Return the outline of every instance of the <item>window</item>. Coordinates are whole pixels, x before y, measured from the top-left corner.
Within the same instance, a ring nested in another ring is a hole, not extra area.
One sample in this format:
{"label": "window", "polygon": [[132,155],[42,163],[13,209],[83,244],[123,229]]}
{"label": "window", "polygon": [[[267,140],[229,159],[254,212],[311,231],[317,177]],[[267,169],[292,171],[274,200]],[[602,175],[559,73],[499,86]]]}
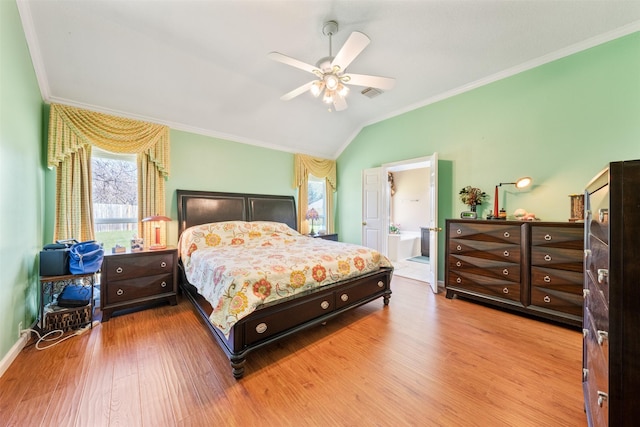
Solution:
{"label": "window", "polygon": [[314,221],[314,229],[317,233],[318,230],[327,230],[326,223],[326,186],[324,178],[318,178],[310,174],[309,173],[308,184],[308,209],[314,208],[318,213],[319,217],[317,221]]}
{"label": "window", "polygon": [[108,250],[117,244],[122,246],[129,247],[132,237],[138,236],[138,204],[137,163],[135,154],[120,154],[112,153],[93,147],[92,152],[92,188],[95,235],[96,241],[104,243],[104,247]]}

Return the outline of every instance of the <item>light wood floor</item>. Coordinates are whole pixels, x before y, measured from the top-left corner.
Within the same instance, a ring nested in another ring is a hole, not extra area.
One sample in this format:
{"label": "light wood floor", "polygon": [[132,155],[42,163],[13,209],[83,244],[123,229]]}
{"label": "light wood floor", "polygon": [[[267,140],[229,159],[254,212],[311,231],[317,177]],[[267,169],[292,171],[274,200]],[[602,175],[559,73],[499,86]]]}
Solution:
{"label": "light wood floor", "polygon": [[393,295],[387,308],[380,299],[344,315],[325,325],[249,355],[243,380],[233,380],[228,361],[185,298],[173,307],[167,305],[115,317],[86,334],[41,352],[30,346],[25,349],[0,380],[0,425],[33,426],[169,426],[178,425],[227,426],[318,426],[586,426],[581,387],[581,333],[573,330],[530,319],[458,299],[447,300],[442,293],[433,295],[424,283],[395,276],[392,285]]}

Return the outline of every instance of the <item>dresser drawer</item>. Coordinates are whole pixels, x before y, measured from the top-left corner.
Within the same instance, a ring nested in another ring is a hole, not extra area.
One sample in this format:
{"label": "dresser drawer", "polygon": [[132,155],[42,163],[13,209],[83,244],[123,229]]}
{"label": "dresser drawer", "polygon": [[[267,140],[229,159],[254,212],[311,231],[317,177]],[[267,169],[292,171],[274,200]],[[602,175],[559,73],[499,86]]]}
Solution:
{"label": "dresser drawer", "polygon": [[574,227],[570,228],[560,227],[553,227],[537,226],[532,223],[531,236],[532,242],[530,243],[534,246],[542,246],[572,249],[582,251],[584,247],[584,231],[582,227]]}
{"label": "dresser drawer", "polygon": [[309,301],[303,303],[283,305],[283,310],[269,315],[252,318],[246,321],[245,326],[245,343],[248,345],[264,340],[281,332],[291,327],[292,324],[299,324],[332,312],[335,307],[334,296],[334,292],[327,292]]}
{"label": "dresser drawer", "polygon": [[586,274],[603,295],[608,305],[609,302],[609,250],[608,245],[598,239],[591,236],[589,240],[590,249],[586,252],[584,269],[585,268]]}
{"label": "dresser drawer", "polygon": [[105,264],[107,281],[121,280],[143,276],[150,276],[169,273],[173,271],[173,254],[169,253],[135,253],[133,254],[113,255],[105,258],[107,262]]}
{"label": "dresser drawer", "polygon": [[132,279],[110,282],[107,286],[107,301],[104,303],[109,304],[123,302],[129,302],[137,299],[174,292],[173,285],[173,278],[172,274],[146,276]]}
{"label": "dresser drawer", "polygon": [[532,247],[531,254],[531,262],[532,266],[543,266],[543,267],[580,272],[583,272],[583,250],[564,249],[560,248],[542,247]]}
{"label": "dresser drawer", "polygon": [[592,322],[589,310],[585,310],[585,329],[583,330],[587,371],[583,375],[586,406],[594,419],[593,425],[608,425],[609,398],[601,399],[602,393],[609,394],[609,375],[608,352],[608,340],[601,340],[603,345],[599,344],[597,331]]}
{"label": "dresser drawer", "polygon": [[514,282],[521,282],[521,273],[519,264],[484,259],[459,256],[449,256],[449,270],[453,272],[462,272],[501,279]]}
{"label": "dresser drawer", "polygon": [[553,288],[547,288],[535,286],[531,287],[531,304],[535,306],[558,312],[572,315],[582,317],[583,313],[583,304],[582,287],[577,285],[572,285],[574,289],[568,288],[559,289]]}
{"label": "dresser drawer", "polygon": [[517,263],[520,261],[521,250],[519,245],[489,242],[467,241],[459,239],[451,239],[449,243],[449,253],[452,255],[458,255],[483,259]]}
{"label": "dresser drawer", "polygon": [[531,270],[531,281],[532,285],[547,287],[553,287],[563,285],[577,285],[577,286],[581,295],[584,282],[584,276],[582,272],[571,271],[567,270],[560,270],[552,268],[532,267]]}
{"label": "dresser drawer", "polygon": [[347,288],[336,290],[335,296],[336,302],[336,307],[339,308],[358,302],[368,297],[383,293],[385,290],[384,282],[375,280],[368,279]]}
{"label": "dresser drawer", "polygon": [[450,224],[449,232],[452,239],[457,239],[462,238],[466,240],[471,240],[501,243],[520,244],[521,236],[521,226],[517,225],[507,226],[499,223],[493,224],[480,224],[472,222],[466,223],[456,223]]}
{"label": "dresser drawer", "polygon": [[455,271],[449,271],[447,288],[453,288],[471,292],[471,293],[494,297],[516,302],[520,302],[520,288],[521,286],[519,282],[512,282],[505,280],[500,280],[495,278],[472,274],[463,273],[459,273]]}

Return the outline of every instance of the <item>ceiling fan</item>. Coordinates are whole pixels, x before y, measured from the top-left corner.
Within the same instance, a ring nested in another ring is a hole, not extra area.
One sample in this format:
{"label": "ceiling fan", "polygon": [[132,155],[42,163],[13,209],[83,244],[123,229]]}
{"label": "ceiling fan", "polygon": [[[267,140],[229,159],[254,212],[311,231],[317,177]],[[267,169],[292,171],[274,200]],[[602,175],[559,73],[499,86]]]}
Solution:
{"label": "ceiling fan", "polygon": [[392,89],[396,80],[392,78],[349,73],[345,70],[351,63],[364,49],[370,43],[370,39],[363,33],[357,31],[353,31],[343,46],[334,57],[332,53],[332,37],[338,30],[338,25],[336,21],[329,21],[324,24],[322,32],[329,37],[329,56],[320,59],[314,66],[298,60],[278,52],[269,52],[268,57],[276,61],[298,68],[316,75],[317,79],[311,81],[287,93],[279,99],[284,100],[290,100],[308,90],[316,97],[322,96],[323,101],[328,104],[332,104],[337,112],[348,108],[345,98],[349,91],[347,84],[385,90]]}

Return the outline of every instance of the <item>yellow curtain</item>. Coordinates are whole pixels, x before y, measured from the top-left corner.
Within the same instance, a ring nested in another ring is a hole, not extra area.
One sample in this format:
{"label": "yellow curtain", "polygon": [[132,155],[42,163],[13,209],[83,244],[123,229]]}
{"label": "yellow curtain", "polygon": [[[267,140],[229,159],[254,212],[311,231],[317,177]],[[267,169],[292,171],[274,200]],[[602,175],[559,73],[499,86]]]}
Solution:
{"label": "yellow curtain", "polygon": [[[91,146],[95,145],[104,150],[117,153],[138,153],[139,185],[139,221],[146,216],[158,214],[165,215],[164,181],[170,172],[169,128],[165,126],[93,112],[59,104],[51,104],[49,126],[48,151],[48,166],[57,168],[56,226],[54,233],[54,240],[76,237],[85,240],[93,239],[93,222],[91,184]],[[142,238],[149,235],[139,223],[139,228]]]}
{"label": "yellow curtain", "polygon": [[332,160],[317,158],[311,156],[300,154],[294,154],[294,188],[298,188],[298,230],[305,235],[309,232],[309,226],[305,218],[306,213],[308,209],[308,178],[310,174],[318,178],[325,179],[325,196],[326,209],[325,216],[327,233],[333,233],[334,228],[333,194],[336,190],[336,162]]}

